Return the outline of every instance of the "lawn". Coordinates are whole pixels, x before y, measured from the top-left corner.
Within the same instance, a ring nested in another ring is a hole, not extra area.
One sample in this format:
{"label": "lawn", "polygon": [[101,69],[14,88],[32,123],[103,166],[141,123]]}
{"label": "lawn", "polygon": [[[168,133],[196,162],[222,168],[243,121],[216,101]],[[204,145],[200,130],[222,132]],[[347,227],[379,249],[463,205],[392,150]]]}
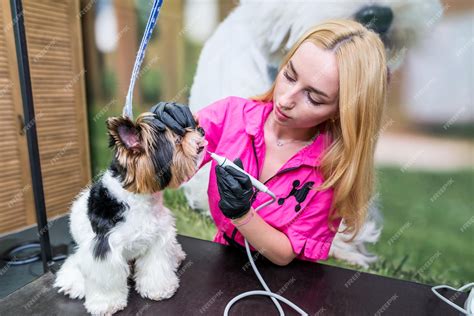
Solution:
{"label": "lawn", "polygon": [[437,283],[448,283],[458,286],[474,280],[474,253],[473,249],[474,239],[474,214],[473,210],[474,200],[474,170],[440,173],[418,172],[402,172],[398,169],[388,168],[378,169],[379,192],[382,199],[382,208],[384,219],[384,228],[380,241],[370,249],[381,256],[380,263],[373,267],[374,272],[399,278],[408,279],[430,284]]}
{"label": "lawn", "polygon": [[[474,242],[474,214],[473,210],[474,200],[474,170],[443,173],[419,172],[392,168],[378,168],[378,179],[384,228],[379,243],[369,246],[369,250],[378,255],[380,259],[368,269],[360,269],[334,259],[330,259],[324,263],[392,277],[430,284],[450,284],[457,287],[474,279],[474,251],[472,251]],[[177,221],[177,229],[180,234],[208,240],[212,239],[216,230],[211,220],[207,217],[191,210],[187,205],[183,193],[179,190],[165,190],[165,203],[175,214]],[[90,109],[89,118],[92,161],[94,175],[108,166],[112,153],[107,148],[105,121],[107,117],[121,113],[121,107],[116,104],[104,111],[104,107],[96,106]]]}

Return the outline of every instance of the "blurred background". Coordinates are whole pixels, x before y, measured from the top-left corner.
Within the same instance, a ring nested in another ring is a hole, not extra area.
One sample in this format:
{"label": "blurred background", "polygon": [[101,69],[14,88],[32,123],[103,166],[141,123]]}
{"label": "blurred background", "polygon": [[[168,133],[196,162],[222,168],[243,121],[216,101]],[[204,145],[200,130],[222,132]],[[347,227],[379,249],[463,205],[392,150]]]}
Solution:
{"label": "blurred background", "polygon": [[[35,122],[23,122],[20,86],[12,27],[15,23],[7,1],[1,1],[0,104],[1,121],[0,158],[1,181],[0,188],[0,253],[21,242],[37,238],[33,197],[25,136],[25,131],[31,123],[37,126],[49,229],[53,244],[71,245],[67,224],[68,206],[77,192],[108,166],[112,156],[108,146],[105,123],[107,117],[121,114],[135,58],[153,1],[137,0],[104,0],[72,1],[24,1],[24,12],[36,116]],[[423,283],[461,285],[474,280],[474,169],[474,76],[474,6],[471,0],[462,1],[443,1],[439,16],[431,17],[432,29],[412,47],[405,49],[406,56],[398,69],[392,74],[388,107],[385,116],[376,153],[378,192],[383,220],[382,235],[377,243],[369,246],[369,250],[380,257],[370,268],[355,267],[332,258],[325,263]],[[202,48],[218,26],[240,2],[227,0],[165,1],[146,53],[136,85],[134,99],[134,114],[144,111],[163,99],[187,104]],[[190,209],[181,190],[165,190],[165,204],[176,214],[178,233],[211,241],[215,233],[213,222],[206,214]],[[41,274],[41,264],[37,262],[24,266],[0,265],[0,298]]]}

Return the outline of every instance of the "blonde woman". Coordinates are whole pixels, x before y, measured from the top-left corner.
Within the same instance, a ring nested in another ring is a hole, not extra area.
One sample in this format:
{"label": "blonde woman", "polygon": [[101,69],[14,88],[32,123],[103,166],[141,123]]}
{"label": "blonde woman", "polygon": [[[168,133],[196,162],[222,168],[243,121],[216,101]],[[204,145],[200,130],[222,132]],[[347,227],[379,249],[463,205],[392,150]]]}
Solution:
{"label": "blonde woman", "polygon": [[[250,174],[268,186],[277,195],[277,201],[256,213],[254,209],[269,199],[266,194],[254,191],[247,176],[231,167],[223,168],[212,163],[208,192],[211,214],[218,229],[213,241],[243,249],[245,237],[252,248],[277,265],[287,265],[295,258],[312,261],[327,259],[332,241],[343,218],[346,226],[344,232],[356,235],[364,222],[370,200],[374,192],[374,152],[386,99],[388,75],[384,47],[378,35],[360,24],[350,20],[330,20],[311,29],[300,38],[284,59],[275,81],[268,92],[252,98],[230,97],[214,102],[196,113],[194,117],[206,133],[207,150],[233,160]],[[193,116],[186,106],[172,103],[161,103],[151,109],[162,122],[179,134],[185,133]],[[207,153],[202,166],[211,160]]]}

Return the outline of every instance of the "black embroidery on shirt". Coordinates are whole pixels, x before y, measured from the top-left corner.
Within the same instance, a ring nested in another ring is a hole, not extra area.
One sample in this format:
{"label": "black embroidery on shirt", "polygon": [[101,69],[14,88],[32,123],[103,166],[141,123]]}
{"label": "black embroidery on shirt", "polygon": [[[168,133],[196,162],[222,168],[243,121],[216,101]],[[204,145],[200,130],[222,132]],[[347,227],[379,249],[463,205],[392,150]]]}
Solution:
{"label": "black embroidery on shirt", "polygon": [[295,198],[298,203],[295,207],[295,212],[296,212],[300,211],[301,207],[301,203],[305,200],[308,194],[310,189],[314,183],[313,181],[307,182],[302,185],[300,189],[296,188],[301,185],[299,180],[295,180],[292,184],[292,188],[288,196],[287,197],[278,199],[278,204],[280,205],[284,204],[285,200],[291,196],[295,196]]}

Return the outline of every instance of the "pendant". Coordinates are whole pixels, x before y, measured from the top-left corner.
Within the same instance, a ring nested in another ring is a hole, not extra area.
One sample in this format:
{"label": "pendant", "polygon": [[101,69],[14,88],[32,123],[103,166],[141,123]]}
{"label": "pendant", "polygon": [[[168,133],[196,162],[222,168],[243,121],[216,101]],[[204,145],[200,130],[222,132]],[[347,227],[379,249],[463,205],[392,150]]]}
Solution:
{"label": "pendant", "polygon": [[276,145],[279,147],[283,146],[285,144],[283,143],[279,140],[277,140]]}

